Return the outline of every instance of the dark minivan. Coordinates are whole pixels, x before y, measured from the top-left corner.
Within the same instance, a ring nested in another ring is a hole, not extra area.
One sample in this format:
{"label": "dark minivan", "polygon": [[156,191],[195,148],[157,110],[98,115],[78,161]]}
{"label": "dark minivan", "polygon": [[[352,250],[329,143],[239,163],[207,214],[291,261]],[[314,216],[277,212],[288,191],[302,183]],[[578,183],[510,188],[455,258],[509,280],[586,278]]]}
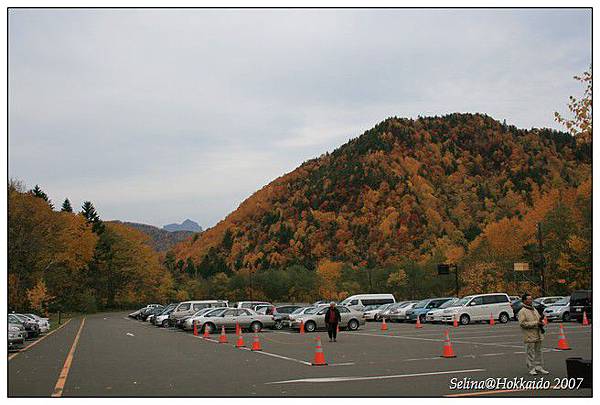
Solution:
{"label": "dark minivan", "polygon": [[570,316],[578,322],[583,322],[583,313],[585,312],[589,321],[593,320],[592,319],[592,290],[577,290],[572,293],[570,300]]}

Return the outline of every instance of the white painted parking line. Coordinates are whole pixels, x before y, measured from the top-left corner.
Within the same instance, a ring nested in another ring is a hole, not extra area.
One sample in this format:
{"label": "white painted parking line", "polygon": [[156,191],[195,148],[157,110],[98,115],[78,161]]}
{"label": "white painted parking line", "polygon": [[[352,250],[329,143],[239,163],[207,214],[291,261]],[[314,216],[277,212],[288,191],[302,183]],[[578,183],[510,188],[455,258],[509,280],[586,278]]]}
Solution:
{"label": "white painted parking line", "polygon": [[[411,336],[391,335],[354,332],[354,333],[347,335],[357,335],[368,336],[381,337],[402,339],[415,340],[427,341],[436,342],[440,342],[443,340],[441,338],[437,339],[429,338],[422,338]],[[468,341],[456,339],[452,339],[452,343],[469,344],[479,345],[486,346],[493,346],[511,348],[521,348],[522,346],[502,344],[501,343],[479,342]]]}
{"label": "white painted parking line", "polygon": [[484,369],[468,369],[466,370],[461,370],[443,371],[423,373],[404,374],[394,375],[371,376],[363,377],[359,376],[355,377],[334,377],[312,378],[271,382],[264,383],[268,385],[275,384],[305,383],[321,383],[340,382],[355,381],[378,380],[400,378],[406,378],[427,376],[436,375],[453,374],[470,373],[487,371]]}
{"label": "white painted parking line", "polygon": [[[309,362],[304,361],[276,354],[263,351],[256,351],[252,352],[255,353],[269,356],[281,359],[295,362],[306,365],[310,366],[313,365]],[[251,349],[245,347],[240,349],[243,349],[241,350],[251,351]]]}

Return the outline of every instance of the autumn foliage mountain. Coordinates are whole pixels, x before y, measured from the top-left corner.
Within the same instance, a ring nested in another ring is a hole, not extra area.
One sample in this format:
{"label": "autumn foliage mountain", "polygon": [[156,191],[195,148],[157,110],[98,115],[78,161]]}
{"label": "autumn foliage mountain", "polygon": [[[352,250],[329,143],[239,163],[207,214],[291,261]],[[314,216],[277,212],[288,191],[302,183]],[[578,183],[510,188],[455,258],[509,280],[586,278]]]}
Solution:
{"label": "autumn foliage mountain", "polygon": [[[293,171],[278,178],[255,193],[219,223],[198,236],[175,245],[168,256],[180,263],[187,263],[203,276],[246,274],[262,273],[295,265],[316,273],[331,284],[320,296],[336,297],[356,290],[389,289],[413,295],[423,288],[446,293],[451,283],[436,284],[430,271],[437,262],[461,263],[463,286],[477,286],[478,290],[518,288],[519,282],[508,273],[513,261],[534,260],[535,225],[540,221],[549,221],[548,215],[558,215],[570,224],[569,233],[558,237],[565,245],[577,247],[573,252],[554,252],[553,263],[566,288],[585,284],[575,282],[575,272],[565,282],[566,268],[591,275],[591,268],[574,270],[585,264],[587,236],[580,233],[589,228],[591,234],[591,197],[591,144],[578,144],[570,134],[547,129],[519,129],[480,114],[452,114],[444,116],[413,119],[389,118],[332,152],[306,162]],[[355,283],[343,286],[344,271],[356,273]],[[429,278],[432,284],[424,288],[419,277]],[[419,266],[426,266],[427,274],[414,270]],[[376,269],[388,269],[378,277]],[[366,286],[360,285],[364,274]]]}

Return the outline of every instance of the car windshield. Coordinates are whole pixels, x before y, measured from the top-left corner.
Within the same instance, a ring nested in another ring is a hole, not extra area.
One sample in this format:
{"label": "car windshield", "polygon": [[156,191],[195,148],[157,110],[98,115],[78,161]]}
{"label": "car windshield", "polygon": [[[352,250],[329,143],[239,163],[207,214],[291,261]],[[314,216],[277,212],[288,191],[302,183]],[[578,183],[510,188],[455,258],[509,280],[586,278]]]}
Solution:
{"label": "car windshield", "polygon": [[313,307],[306,309],[304,313],[305,314],[312,314],[316,313],[319,309],[318,307]]}
{"label": "car windshield", "polygon": [[[380,305],[368,305],[364,307],[364,311],[368,311],[373,310],[380,308]],[[383,307],[382,305],[381,307]]]}
{"label": "car windshield", "polygon": [[211,317],[220,316],[227,308],[219,308],[217,309],[212,309],[209,311],[208,311],[200,315],[207,317]]}
{"label": "car windshield", "polygon": [[291,313],[292,314],[298,314],[302,313],[305,309],[305,307],[300,307],[302,308],[298,308]]}
{"label": "car windshield", "polygon": [[452,305],[457,307],[459,306],[463,306],[465,305],[471,300],[472,296],[466,296],[454,303],[456,304]]}
{"label": "car windshield", "polygon": [[447,308],[457,306],[457,304],[459,300],[455,298],[452,299],[446,302],[439,306],[439,309]]}
{"label": "car windshield", "polygon": [[421,300],[423,301],[419,301],[414,307],[416,309],[423,308],[431,301],[429,300]]}
{"label": "car windshield", "polygon": [[214,310],[214,308],[204,308],[196,312],[193,316],[200,316],[210,311]]}
{"label": "car windshield", "polygon": [[564,306],[570,303],[570,297],[563,297],[563,298],[553,303],[552,305],[559,306]]}

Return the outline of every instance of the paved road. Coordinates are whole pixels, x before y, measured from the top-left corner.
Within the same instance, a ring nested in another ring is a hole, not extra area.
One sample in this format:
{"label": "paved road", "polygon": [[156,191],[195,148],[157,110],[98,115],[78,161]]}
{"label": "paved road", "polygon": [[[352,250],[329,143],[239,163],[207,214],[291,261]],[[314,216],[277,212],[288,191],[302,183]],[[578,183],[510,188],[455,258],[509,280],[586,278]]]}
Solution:
{"label": "paved road", "polygon": [[[490,377],[522,377],[531,380],[526,372],[520,331],[515,322],[492,327],[482,324],[449,329],[457,358],[441,359],[443,332],[447,328],[440,325],[428,325],[418,330],[411,324],[389,324],[388,332],[380,332],[380,323],[370,323],[356,332],[341,332],[337,343],[329,343],[325,333],[301,335],[297,333],[266,331],[260,335],[263,352],[236,349],[233,345],[236,335],[228,334],[230,344],[217,344],[178,330],[158,328],[148,324],[128,319],[125,313],[109,313],[87,316],[74,352],[62,396],[437,396],[474,393],[466,390],[451,391],[448,386],[452,378],[484,379]],[[43,341],[9,361],[9,396],[48,396],[52,394],[83,319],[74,319],[71,323]],[[558,338],[558,325],[550,324],[544,346],[546,367],[553,372],[549,377],[566,377],[565,358],[570,357],[591,358],[591,328],[569,323],[565,328],[572,351],[554,351]],[[591,396],[590,388],[576,391],[524,391],[503,393],[509,395]],[[328,366],[318,367],[309,365],[314,355],[314,337],[321,336]],[[251,345],[251,335],[244,335],[247,347]]]}

